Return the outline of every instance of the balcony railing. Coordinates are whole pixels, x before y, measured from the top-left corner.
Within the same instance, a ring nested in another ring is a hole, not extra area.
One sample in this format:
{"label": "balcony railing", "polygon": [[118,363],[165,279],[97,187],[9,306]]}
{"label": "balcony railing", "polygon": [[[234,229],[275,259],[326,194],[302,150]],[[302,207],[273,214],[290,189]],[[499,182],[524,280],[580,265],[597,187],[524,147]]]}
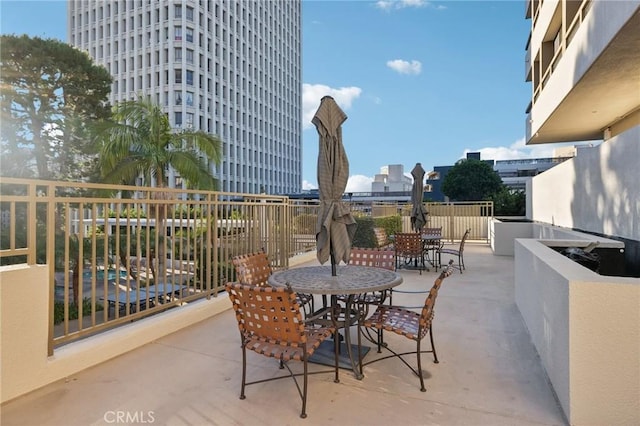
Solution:
{"label": "balcony railing", "polygon": [[54,265],[50,270],[50,354],[56,346],[100,331],[199,299],[217,295],[234,276],[231,258],[237,254],[265,250],[274,266],[287,267],[290,256],[315,248],[315,230],[317,215],[317,202],[300,201],[292,202],[286,197],[263,195],[75,183],[68,183],[4,178],[0,181],[2,221],[0,260],[3,265],[19,263]]}
{"label": "balcony railing", "polygon": [[[0,265],[19,264],[49,264],[49,299],[50,303],[49,354],[58,346],[123,324],[204,298],[215,297],[236,274],[230,259],[235,255],[265,250],[273,267],[286,268],[292,256],[315,249],[318,200],[295,200],[282,196],[79,183],[1,178],[0,183],[1,200]],[[450,241],[459,239],[467,228],[472,228],[472,239],[488,239],[488,218],[494,214],[492,202],[474,203],[426,203],[431,226],[442,226],[445,238]],[[403,230],[410,231],[410,203],[355,203],[351,204],[355,213],[380,217],[398,215],[403,216]]]}

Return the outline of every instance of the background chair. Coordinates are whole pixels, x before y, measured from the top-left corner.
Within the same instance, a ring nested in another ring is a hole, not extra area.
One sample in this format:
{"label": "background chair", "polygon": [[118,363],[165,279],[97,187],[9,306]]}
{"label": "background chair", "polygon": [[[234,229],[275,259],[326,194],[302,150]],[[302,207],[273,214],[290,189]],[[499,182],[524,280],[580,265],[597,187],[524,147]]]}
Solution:
{"label": "background chair", "polygon": [[[377,248],[364,248],[352,247],[350,253],[349,265],[376,267],[396,271],[395,256],[395,252],[393,249]],[[386,300],[387,292],[382,290],[381,292],[367,293],[355,296],[353,302],[360,304],[382,304]],[[344,299],[344,296],[340,296],[339,299]]]}
{"label": "background chair", "polygon": [[441,254],[448,254],[453,255],[458,257],[458,268],[461,274],[464,268],[465,270],[464,259],[464,246],[466,241],[470,234],[471,229],[469,227],[465,232],[460,242],[458,249],[448,248],[443,246],[437,250],[438,256],[441,262]]}
{"label": "background chair", "polygon": [[[435,302],[442,283],[446,277],[450,276],[453,270],[452,266],[453,260],[451,260],[448,266],[444,268],[440,275],[435,281],[427,297],[420,313],[401,307],[380,305],[370,318],[363,320],[358,328],[358,341],[361,343],[362,327],[376,329],[378,336],[378,350],[380,354],[382,346],[392,353],[388,356],[371,360],[366,365],[396,356],[420,378],[420,388],[421,392],[426,392],[421,364],[421,353],[433,353],[435,363],[439,362],[436,353],[433,336],[433,323]],[[381,333],[386,330],[401,335],[416,342],[416,351],[398,353],[390,348],[388,342],[383,345]],[[431,350],[421,350],[421,341],[428,333],[430,337]],[[405,355],[415,354],[417,359],[417,369],[412,366],[404,359]],[[359,360],[361,374],[363,365],[361,356]]]}
{"label": "background chair", "polygon": [[[396,263],[396,270],[402,262],[406,265],[413,263],[419,268],[420,274],[424,268],[425,270],[424,253],[424,249],[422,237],[420,233],[396,233],[394,243]],[[419,267],[418,262],[420,262]]]}
{"label": "background chair", "polygon": [[[239,255],[232,258],[232,262],[234,266],[236,274],[236,280],[241,283],[259,286],[269,286],[268,280],[273,271],[266,252],[260,251],[254,253]],[[311,315],[314,311],[314,302],[313,295],[297,294],[298,302],[303,309],[305,315]]]}
{"label": "background chair", "polygon": [[[336,327],[313,327],[305,324],[294,292],[289,288],[276,288],[264,286],[247,285],[239,283],[227,283],[226,289],[234,309],[241,337],[242,359],[242,377],[240,399],[245,399],[245,386],[290,377],[294,380],[302,401],[301,417],[306,418],[307,383],[308,379],[308,360],[323,341],[330,337],[336,331]],[[279,360],[281,365],[287,368],[290,374],[251,382],[246,382],[246,353],[247,349],[268,357],[272,357]],[[291,360],[301,361],[303,365],[303,386],[301,391],[296,376],[286,363]],[[334,344],[335,368],[334,366],[335,382],[339,382],[338,363],[338,344],[336,339]]]}
{"label": "background chair", "polygon": [[438,227],[429,227],[423,228],[422,233],[422,237],[423,239],[425,252],[429,261],[437,270],[440,265],[439,263],[439,259],[437,255],[437,250],[443,246],[442,237],[442,226]]}

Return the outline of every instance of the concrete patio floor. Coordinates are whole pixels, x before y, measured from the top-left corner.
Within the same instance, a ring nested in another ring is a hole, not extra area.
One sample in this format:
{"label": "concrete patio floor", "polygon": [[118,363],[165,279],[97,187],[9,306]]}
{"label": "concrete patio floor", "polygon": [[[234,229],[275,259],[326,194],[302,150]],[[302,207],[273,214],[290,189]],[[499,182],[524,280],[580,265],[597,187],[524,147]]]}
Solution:
{"label": "concrete patio floor", "polygon": [[[310,375],[306,420],[299,418],[301,403],[294,383],[289,379],[248,386],[245,400],[240,400],[241,354],[237,324],[231,310],[151,343],[133,351],[4,404],[1,408],[0,423],[5,426],[135,424],[180,425],[326,425],[560,425],[566,422],[514,301],[513,258],[494,256],[488,245],[468,243],[465,252],[466,269],[462,275],[457,270],[445,281],[437,298],[433,331],[440,364],[434,364],[431,354],[423,354],[427,392],[420,392],[418,378],[397,359],[385,360],[365,367],[365,378],[359,382],[349,370],[340,370],[340,383],[333,383],[333,373]],[[282,374],[274,360],[248,352],[248,380]],[[428,290],[437,276],[434,271],[420,273],[401,269],[404,281],[399,290]],[[422,305],[426,294],[396,294],[393,304]],[[410,350],[415,344],[405,338],[387,333],[386,341],[394,348]],[[381,356],[371,349],[365,361]],[[290,362],[294,371],[300,371],[301,363]],[[311,364],[311,370],[327,370],[324,366]]]}

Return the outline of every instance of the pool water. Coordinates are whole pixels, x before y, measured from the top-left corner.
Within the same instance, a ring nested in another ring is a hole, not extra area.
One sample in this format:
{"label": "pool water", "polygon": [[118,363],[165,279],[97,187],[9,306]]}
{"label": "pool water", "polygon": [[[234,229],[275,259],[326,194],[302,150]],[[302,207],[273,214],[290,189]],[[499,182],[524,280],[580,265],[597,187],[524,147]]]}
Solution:
{"label": "pool water", "polygon": [[[114,269],[109,269],[106,271],[108,280],[115,280],[119,272]],[[99,280],[104,280],[105,274],[105,270],[98,270],[95,274],[96,280],[101,281]],[[92,272],[88,271],[83,273],[83,281],[91,280],[93,276]],[[120,278],[127,278],[127,271],[119,271]]]}

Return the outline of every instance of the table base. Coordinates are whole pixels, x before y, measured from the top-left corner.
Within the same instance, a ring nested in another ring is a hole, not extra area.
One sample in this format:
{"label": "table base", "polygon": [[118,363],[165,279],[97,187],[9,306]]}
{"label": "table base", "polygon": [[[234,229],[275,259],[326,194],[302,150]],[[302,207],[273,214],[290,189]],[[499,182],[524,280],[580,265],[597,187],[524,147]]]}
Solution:
{"label": "table base", "polygon": [[[315,351],[313,355],[309,358],[309,362],[330,366],[334,366],[334,340],[328,339],[321,343],[321,344]],[[338,363],[339,368],[351,370],[353,369],[346,344],[346,343],[340,341]],[[354,358],[354,362],[357,362],[358,346],[355,344],[351,344],[351,348]],[[363,360],[371,348],[366,346],[362,346],[361,349]]]}

